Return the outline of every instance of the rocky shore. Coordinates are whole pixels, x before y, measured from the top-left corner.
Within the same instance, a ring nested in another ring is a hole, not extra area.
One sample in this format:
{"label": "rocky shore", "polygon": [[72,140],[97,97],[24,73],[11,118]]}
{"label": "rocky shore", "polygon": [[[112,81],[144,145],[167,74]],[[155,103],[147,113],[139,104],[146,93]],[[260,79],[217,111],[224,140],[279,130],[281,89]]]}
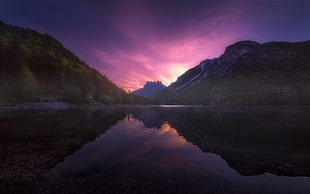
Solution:
{"label": "rocky shore", "polygon": [[28,104],[13,106],[8,105],[0,107],[0,128],[1,132],[0,141],[0,189],[1,193],[27,193],[31,185],[46,172],[82,146],[96,138],[100,134],[105,132],[119,120],[123,118],[124,114],[121,110],[110,110],[109,108],[101,109],[85,109],[75,108],[66,104],[56,104],[44,104],[44,106],[36,104]]}

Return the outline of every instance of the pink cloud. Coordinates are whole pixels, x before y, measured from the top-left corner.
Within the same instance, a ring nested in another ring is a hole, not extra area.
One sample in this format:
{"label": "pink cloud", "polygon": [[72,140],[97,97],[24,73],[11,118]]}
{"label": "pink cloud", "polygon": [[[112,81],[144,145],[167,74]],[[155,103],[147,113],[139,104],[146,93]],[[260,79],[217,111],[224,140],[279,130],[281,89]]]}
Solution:
{"label": "pink cloud", "polygon": [[112,53],[107,53],[100,50],[95,51],[97,56],[103,64],[107,64],[108,68],[100,70],[118,85],[126,90],[134,90],[140,88],[147,81],[158,80],[162,81],[165,85],[168,85],[175,81],[179,76],[189,69],[199,64],[199,62],[207,58],[213,58],[219,56],[223,51],[227,42],[232,38],[227,35],[225,36],[219,36],[218,38],[214,37],[213,40],[209,40],[200,38],[184,38],[183,40],[179,40],[168,42],[161,42],[158,40],[149,41],[144,44],[145,50],[135,50],[131,51],[123,50],[118,50]]}
{"label": "pink cloud", "polygon": [[[125,46],[111,47],[109,51],[97,48],[94,52],[96,56],[104,66],[98,69],[106,75],[118,85],[126,90],[135,90],[143,86],[146,81],[161,80],[166,86],[175,81],[179,76],[189,69],[197,65],[204,59],[218,57],[224,50],[227,45],[237,39],[237,32],[233,30],[229,31],[223,30],[225,27],[227,30],[239,11],[233,11],[223,14],[216,15],[205,20],[192,24],[190,28],[184,28],[183,31],[177,31],[175,36],[173,33],[166,34],[162,34],[160,29],[156,28],[155,22],[150,12],[141,3],[138,8],[126,4],[124,13],[116,16],[114,22],[116,27],[123,35],[129,43],[130,47]],[[136,9],[145,11],[137,12]],[[136,14],[129,14],[134,12]]]}

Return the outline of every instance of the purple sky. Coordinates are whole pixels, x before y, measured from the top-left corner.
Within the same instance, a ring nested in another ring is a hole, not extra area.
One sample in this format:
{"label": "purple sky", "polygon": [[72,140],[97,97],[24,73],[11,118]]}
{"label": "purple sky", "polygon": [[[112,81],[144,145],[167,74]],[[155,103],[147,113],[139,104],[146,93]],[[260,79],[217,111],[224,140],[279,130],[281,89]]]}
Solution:
{"label": "purple sky", "polygon": [[50,34],[56,38],[88,64],[96,68],[125,90],[134,90],[140,88],[147,81],[159,80],[168,85],[188,69],[195,66],[204,59],[217,57],[222,54],[226,46],[240,40],[254,40],[262,43],[269,41],[299,41],[310,40],[310,0],[173,0],[43,0],[10,0],[0,2],[0,20],[15,25],[31,28],[40,32]]}

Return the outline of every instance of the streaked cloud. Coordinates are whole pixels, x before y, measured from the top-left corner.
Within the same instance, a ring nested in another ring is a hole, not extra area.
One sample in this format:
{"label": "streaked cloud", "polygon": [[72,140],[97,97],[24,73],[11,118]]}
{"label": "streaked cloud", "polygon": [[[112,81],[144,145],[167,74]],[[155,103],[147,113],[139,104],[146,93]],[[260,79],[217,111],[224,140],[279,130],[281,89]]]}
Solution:
{"label": "streaked cloud", "polygon": [[195,66],[204,59],[217,57],[222,54],[226,46],[240,40],[253,40],[261,42],[272,41],[300,41],[310,39],[310,27],[309,23],[310,13],[310,1],[302,0],[288,0],[284,1],[276,0],[219,0],[215,1],[201,0],[109,0],[100,0],[84,1],[80,0],[52,1],[28,0],[27,2],[7,1],[0,2],[0,18],[5,22],[35,29],[43,33],[47,33],[55,37],[83,60],[97,69],[118,85],[126,90],[134,90],[140,88],[146,81],[159,80],[168,85],[187,70]]}

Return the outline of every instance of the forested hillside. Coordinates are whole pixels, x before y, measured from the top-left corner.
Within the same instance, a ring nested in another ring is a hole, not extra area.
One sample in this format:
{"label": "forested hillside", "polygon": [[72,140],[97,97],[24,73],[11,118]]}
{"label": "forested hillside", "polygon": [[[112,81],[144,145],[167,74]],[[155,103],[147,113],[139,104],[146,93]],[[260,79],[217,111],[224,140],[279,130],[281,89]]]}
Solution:
{"label": "forested hillside", "polygon": [[56,101],[63,101],[72,103],[89,102],[98,102],[108,104],[121,104],[144,103],[145,99],[137,98],[132,95],[128,95],[125,91],[118,87],[105,76],[101,74],[95,69],[87,65],[55,39],[47,34],[41,34],[32,30],[6,24],[0,21],[0,103],[31,102],[43,101],[47,102]]}

